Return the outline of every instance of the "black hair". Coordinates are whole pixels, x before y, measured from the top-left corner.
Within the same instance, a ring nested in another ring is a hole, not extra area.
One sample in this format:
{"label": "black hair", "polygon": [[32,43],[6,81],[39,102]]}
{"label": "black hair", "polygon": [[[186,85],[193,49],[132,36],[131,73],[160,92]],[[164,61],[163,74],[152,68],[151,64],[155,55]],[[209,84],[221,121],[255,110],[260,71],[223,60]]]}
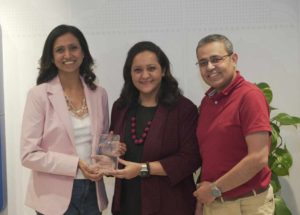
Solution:
{"label": "black hair", "polygon": [[96,76],[93,71],[94,61],[90,53],[87,42],[82,32],[77,28],[73,26],[67,25],[59,25],[52,30],[48,36],[45,42],[42,55],[39,62],[40,66],[39,70],[39,74],[36,81],[37,85],[47,82],[53,79],[58,74],[58,70],[54,63],[53,56],[53,46],[57,38],[67,33],[71,33],[73,35],[77,38],[80,44],[82,50],[84,54],[84,58],[82,63],[80,67],[80,76],[82,76],[84,80],[87,85],[91,90],[95,90],[97,87],[95,83]]}
{"label": "black hair", "polygon": [[120,96],[118,100],[118,106],[120,107],[136,105],[138,103],[139,91],[134,85],[132,81],[131,74],[131,69],[133,61],[136,55],[140,53],[145,51],[149,51],[155,54],[157,58],[162,70],[164,73],[161,83],[160,88],[157,95],[157,99],[158,103],[163,104],[167,106],[170,106],[177,102],[178,99],[181,94],[181,90],[179,89],[177,80],[172,76],[170,68],[170,63],[168,58],[162,50],[157,45],[152,42],[148,41],[143,41],[137,43],[133,46],[131,48],[128,52],[126,60],[123,68],[123,72],[124,84]]}

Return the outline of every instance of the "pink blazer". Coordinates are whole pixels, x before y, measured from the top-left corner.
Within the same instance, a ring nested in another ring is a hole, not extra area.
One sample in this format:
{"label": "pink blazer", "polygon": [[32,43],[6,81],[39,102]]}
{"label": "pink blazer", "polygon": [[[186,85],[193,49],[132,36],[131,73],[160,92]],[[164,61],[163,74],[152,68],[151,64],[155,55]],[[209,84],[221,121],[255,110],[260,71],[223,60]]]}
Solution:
{"label": "pink blazer", "polygon": [[[58,76],[49,82],[34,87],[29,91],[23,117],[21,140],[21,159],[23,166],[31,169],[32,171],[26,196],[26,205],[46,215],[61,215],[66,211],[69,205],[71,198],[73,182],[77,172],[79,159],[75,147],[71,121],[65,100],[63,90]],[[99,86],[95,91],[91,91],[82,80],[84,87],[84,91],[91,120],[92,143],[93,147],[92,154],[95,154],[96,148],[100,134],[108,131],[109,117],[107,96],[106,91]],[[103,180],[96,182],[98,204],[101,211],[106,208],[108,203]]]}

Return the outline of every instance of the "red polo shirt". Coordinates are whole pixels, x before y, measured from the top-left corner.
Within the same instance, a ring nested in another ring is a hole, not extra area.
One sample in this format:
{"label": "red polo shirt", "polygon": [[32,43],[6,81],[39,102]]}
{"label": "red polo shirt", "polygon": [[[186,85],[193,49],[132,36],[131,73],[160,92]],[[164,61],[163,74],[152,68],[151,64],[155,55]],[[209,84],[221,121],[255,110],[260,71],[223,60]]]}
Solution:
{"label": "red polo shirt", "polygon": [[[200,112],[198,121],[197,134],[200,152],[202,159],[201,181],[208,181],[213,182],[230,170],[247,155],[248,151],[245,136],[252,133],[262,131],[271,131],[269,119],[269,110],[268,105],[264,96],[260,89],[253,84],[245,80],[238,72],[236,77],[231,84],[220,93],[216,93],[212,88],[208,90],[200,105]],[[222,196],[234,198],[249,192],[253,189],[266,188],[270,182],[271,172],[267,165],[262,170],[246,183],[232,190],[225,192]]]}

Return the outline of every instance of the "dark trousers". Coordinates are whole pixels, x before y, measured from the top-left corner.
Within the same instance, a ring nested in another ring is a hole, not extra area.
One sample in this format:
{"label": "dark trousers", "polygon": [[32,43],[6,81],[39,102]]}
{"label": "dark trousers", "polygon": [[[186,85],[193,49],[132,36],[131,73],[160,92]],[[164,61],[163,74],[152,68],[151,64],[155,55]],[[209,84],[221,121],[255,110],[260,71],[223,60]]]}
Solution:
{"label": "dark trousers", "polygon": [[[99,210],[97,202],[96,189],[95,182],[85,179],[75,179],[74,182],[72,193],[71,201],[69,206],[67,210],[64,214],[65,215],[101,215],[101,213]],[[41,213],[37,212],[37,215],[44,215]]]}

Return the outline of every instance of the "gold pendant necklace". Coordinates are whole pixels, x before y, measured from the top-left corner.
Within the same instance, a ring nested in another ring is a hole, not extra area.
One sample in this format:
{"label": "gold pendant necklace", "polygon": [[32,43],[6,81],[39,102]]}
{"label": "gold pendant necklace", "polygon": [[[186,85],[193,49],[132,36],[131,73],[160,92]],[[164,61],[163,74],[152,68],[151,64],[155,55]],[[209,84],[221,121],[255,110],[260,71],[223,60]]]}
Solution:
{"label": "gold pendant necklace", "polygon": [[84,97],[83,99],[80,107],[76,108],[72,102],[69,96],[67,95],[65,95],[65,99],[68,107],[68,111],[70,111],[73,116],[80,119],[85,118],[83,117],[87,116],[88,112],[88,108],[86,103],[86,99]]}

